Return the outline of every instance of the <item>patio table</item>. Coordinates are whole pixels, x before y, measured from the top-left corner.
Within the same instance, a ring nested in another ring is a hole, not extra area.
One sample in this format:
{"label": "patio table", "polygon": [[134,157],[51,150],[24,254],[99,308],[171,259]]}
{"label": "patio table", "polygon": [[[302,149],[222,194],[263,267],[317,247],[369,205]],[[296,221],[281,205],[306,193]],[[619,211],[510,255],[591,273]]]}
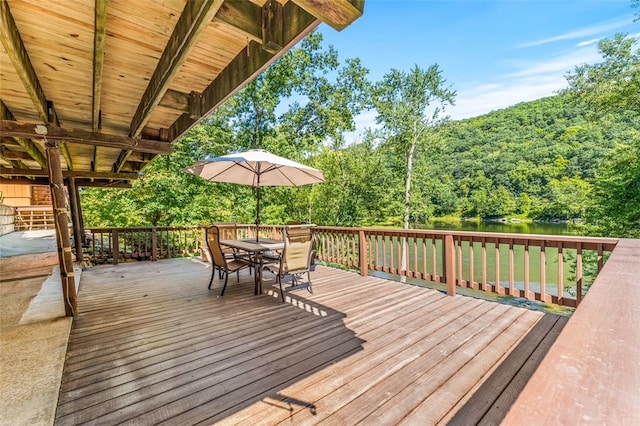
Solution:
{"label": "patio table", "polygon": [[254,294],[257,295],[262,293],[262,277],[263,255],[266,252],[274,250],[282,250],[284,247],[284,242],[280,240],[265,238],[259,238],[257,242],[253,237],[249,239],[235,240],[236,239],[226,240],[220,240],[220,244],[243,252],[249,253],[256,268],[255,277],[255,285]]}

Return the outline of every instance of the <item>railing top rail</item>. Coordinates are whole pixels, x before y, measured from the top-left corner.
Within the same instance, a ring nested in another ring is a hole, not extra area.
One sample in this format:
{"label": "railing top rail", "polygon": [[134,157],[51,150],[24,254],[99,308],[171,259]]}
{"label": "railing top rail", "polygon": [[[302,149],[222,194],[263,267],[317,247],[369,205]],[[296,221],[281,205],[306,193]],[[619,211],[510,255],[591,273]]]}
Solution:
{"label": "railing top rail", "polygon": [[394,234],[425,235],[437,235],[442,236],[449,235],[493,239],[508,239],[523,240],[563,242],[574,242],[595,243],[607,245],[616,245],[620,239],[614,238],[593,237],[585,236],[563,235],[523,234],[488,232],[460,231],[417,229],[411,229],[405,230],[401,228],[373,228],[363,227],[359,228],[343,227],[317,226],[315,230],[322,231],[328,231],[357,232],[361,230],[371,234]]}
{"label": "railing top rail", "polygon": [[92,232],[109,232],[114,230],[123,231],[133,231],[158,230],[175,230],[194,229],[198,229],[206,227],[206,225],[187,225],[183,226],[146,226],[124,227],[107,227],[85,228]]}

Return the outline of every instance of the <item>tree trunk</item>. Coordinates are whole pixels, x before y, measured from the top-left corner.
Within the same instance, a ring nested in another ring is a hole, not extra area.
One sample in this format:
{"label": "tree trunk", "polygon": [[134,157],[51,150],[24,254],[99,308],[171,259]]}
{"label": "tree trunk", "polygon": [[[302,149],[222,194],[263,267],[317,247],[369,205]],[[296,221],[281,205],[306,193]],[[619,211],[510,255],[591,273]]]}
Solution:
{"label": "tree trunk", "polygon": [[[417,142],[417,136],[414,136],[412,140],[407,160],[407,168],[405,192],[405,205],[403,229],[409,229],[410,213],[410,199],[412,175],[413,160]],[[407,266],[407,248],[408,242],[406,237],[402,237],[401,262],[401,270],[406,272]],[[401,275],[401,282],[406,282],[406,275]]]}

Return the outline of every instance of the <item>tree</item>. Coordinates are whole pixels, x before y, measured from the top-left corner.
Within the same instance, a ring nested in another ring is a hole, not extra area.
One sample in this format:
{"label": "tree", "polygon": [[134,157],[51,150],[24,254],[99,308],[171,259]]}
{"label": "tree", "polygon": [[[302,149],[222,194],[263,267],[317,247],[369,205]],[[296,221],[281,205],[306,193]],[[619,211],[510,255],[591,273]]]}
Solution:
{"label": "tree", "polygon": [[615,111],[633,111],[640,114],[640,53],[640,49],[636,47],[639,39],[618,34],[612,39],[605,39],[599,42],[598,47],[604,61],[596,64],[584,64],[576,67],[573,73],[566,76],[569,84],[567,92],[579,102],[587,105],[597,114]]}
{"label": "tree", "polygon": [[[411,212],[411,188],[414,158],[418,144],[426,141],[427,129],[445,120],[441,115],[446,105],[453,105],[455,100],[456,92],[445,86],[445,80],[437,64],[433,64],[426,71],[416,66],[408,73],[393,69],[383,77],[383,80],[375,84],[373,92],[373,103],[377,111],[376,123],[383,125],[382,131],[387,143],[394,147],[400,158],[404,158],[406,166],[405,171],[404,209],[403,225],[405,230],[409,228]],[[403,269],[406,265],[406,240],[403,244],[401,260]]]}
{"label": "tree", "polygon": [[430,66],[426,71],[416,66],[408,73],[393,69],[382,78],[384,79],[376,84],[373,91],[373,103],[377,111],[376,123],[383,125],[383,135],[387,144],[392,145],[405,161],[404,221],[404,228],[408,230],[409,226],[411,207],[411,187],[414,157],[419,143],[425,141],[425,136],[429,128],[444,121],[447,117],[441,118],[441,114],[446,106],[454,104],[456,92],[445,86],[445,81],[437,64]]}
{"label": "tree", "polygon": [[328,140],[341,140],[343,132],[355,129],[354,118],[364,107],[368,90],[367,71],[357,59],[348,60],[341,66],[337,52],[332,46],[325,50],[322,45],[322,34],[314,32],[305,38],[299,47],[288,52],[274,64],[253,80],[229,101],[229,105],[236,144],[239,149],[258,148],[267,149],[285,157],[301,160],[308,154],[317,152],[321,144]]}
{"label": "tree", "polygon": [[[576,67],[575,72],[567,77],[569,84],[568,91],[576,101],[588,105],[596,118],[606,122],[610,115],[615,114],[632,123],[639,123],[640,114],[640,48],[636,47],[639,39],[618,34],[612,39],[603,40],[598,45],[603,58],[601,63]],[[627,237],[640,237],[640,162],[640,134],[637,124],[623,133],[618,146],[601,169],[595,184],[593,203],[589,210],[588,217],[589,222],[596,225],[597,232],[604,235]]]}

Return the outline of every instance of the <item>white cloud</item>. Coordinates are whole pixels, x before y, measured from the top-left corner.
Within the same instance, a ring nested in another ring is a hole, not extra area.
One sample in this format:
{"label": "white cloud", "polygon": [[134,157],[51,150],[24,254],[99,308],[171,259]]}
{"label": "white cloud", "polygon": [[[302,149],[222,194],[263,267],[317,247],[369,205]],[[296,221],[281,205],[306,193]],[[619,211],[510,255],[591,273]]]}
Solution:
{"label": "white cloud", "polygon": [[629,25],[632,20],[631,15],[626,15],[615,19],[606,21],[586,27],[548,38],[525,43],[519,46],[521,48],[533,47],[565,40],[570,40],[588,37],[614,32],[619,29]]}
{"label": "white cloud", "polygon": [[559,91],[567,87],[566,74],[571,72],[577,65],[597,62],[602,59],[595,45],[591,44],[584,47],[564,52],[541,61],[520,61],[511,63],[513,71],[496,76],[490,83],[459,89],[455,108],[451,108],[448,112],[453,119],[459,119],[468,118],[484,114],[497,109],[503,109],[521,102],[530,101],[554,95]]}
{"label": "white cloud", "polygon": [[602,38],[594,38],[594,39],[583,41],[576,44],[576,47],[583,47],[591,45],[598,43],[601,39]]}

